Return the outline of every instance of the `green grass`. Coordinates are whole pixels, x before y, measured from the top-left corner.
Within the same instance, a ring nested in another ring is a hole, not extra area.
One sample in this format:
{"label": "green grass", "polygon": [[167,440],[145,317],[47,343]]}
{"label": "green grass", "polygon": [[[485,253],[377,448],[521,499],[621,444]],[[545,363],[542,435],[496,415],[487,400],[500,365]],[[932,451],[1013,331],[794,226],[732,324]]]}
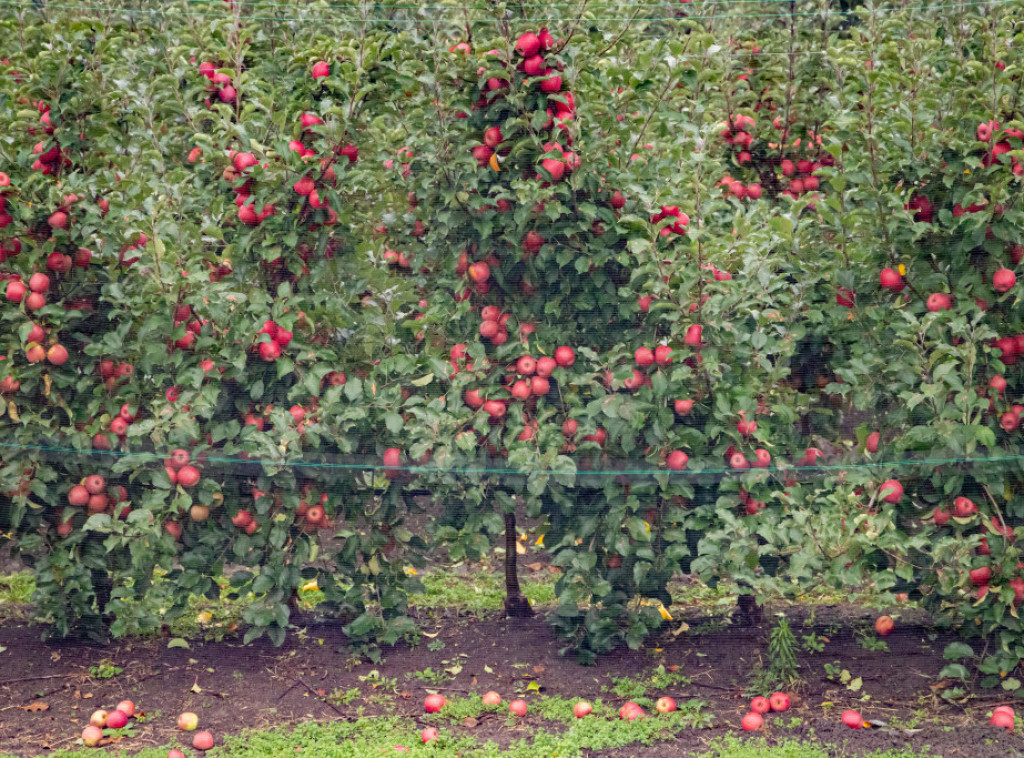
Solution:
{"label": "green grass", "polygon": [[[461,576],[442,570],[424,572],[420,577],[425,592],[409,597],[410,605],[423,614],[444,611],[480,615],[501,611],[504,599],[504,574],[482,566],[473,573]],[[170,622],[171,637],[219,641],[234,634],[242,622],[242,615],[253,596],[244,593],[235,598],[228,598],[229,581],[221,576],[217,581],[225,591],[222,597],[213,600],[200,596],[190,598],[187,612]],[[713,588],[691,581],[677,581],[669,585],[674,599],[672,612],[695,607],[715,618],[721,618],[724,626],[735,604],[736,588],[724,582]],[[34,589],[34,577],[28,571],[0,577],[0,621],[27,621],[32,618],[31,599]],[[819,588],[797,598],[774,601],[784,604],[813,606],[845,601],[871,608],[889,607],[894,603],[890,595],[869,591],[845,594]],[[535,607],[552,607],[556,602],[554,587],[558,575],[545,571],[523,575],[520,580],[522,591]],[[299,597],[306,607],[312,609],[326,597],[320,590],[300,590]],[[714,621],[695,629],[694,633],[709,632],[719,628]]]}
{"label": "green grass", "polygon": [[29,603],[35,588],[34,578],[31,572],[25,571],[0,577],[0,620],[14,620],[24,617],[26,613],[26,607]]}
{"label": "green grass", "polygon": [[[305,758],[368,758],[396,754],[395,746],[401,745],[410,749],[410,753],[447,758],[546,758],[571,758],[598,750],[609,750],[636,743],[650,745],[667,741],[688,727],[687,715],[668,714],[629,723],[613,719],[590,718],[582,720],[557,734],[530,726],[531,736],[500,747],[492,742],[482,742],[469,735],[456,735],[439,722],[440,740],[429,746],[421,744],[418,729],[412,720],[394,717],[366,718],[353,722],[303,723],[293,729],[283,728],[249,732],[229,737],[221,744],[204,754],[208,758],[277,758],[298,754]],[[807,742],[784,741],[772,746],[762,740],[743,740],[730,736],[712,742],[704,758],[841,758],[850,754],[842,746],[826,747]],[[50,753],[47,758],[82,758],[99,755],[109,758],[127,756],[121,751],[101,751],[85,748],[73,748]],[[908,749],[871,753],[863,758],[934,758],[926,747],[922,752]],[[146,748],[133,754],[137,758],[166,758],[169,745],[158,748]],[[0,758],[14,758],[1,752]]]}
{"label": "green grass", "polygon": [[[470,613],[481,613],[500,610],[503,606],[505,594],[504,585],[504,576],[501,572],[482,571],[463,577],[443,572],[426,573],[421,577],[425,590],[424,594],[410,597],[410,605],[426,610],[433,609],[457,610]],[[525,576],[520,578],[521,590],[534,606],[549,606],[555,603],[554,586],[556,578],[553,574],[546,574],[539,578]]]}

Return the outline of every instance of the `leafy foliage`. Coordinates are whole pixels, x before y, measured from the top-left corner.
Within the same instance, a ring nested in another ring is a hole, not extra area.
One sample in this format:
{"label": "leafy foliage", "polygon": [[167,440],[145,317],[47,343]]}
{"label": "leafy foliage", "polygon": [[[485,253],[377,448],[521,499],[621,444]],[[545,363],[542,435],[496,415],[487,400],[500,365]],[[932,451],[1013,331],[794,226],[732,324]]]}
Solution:
{"label": "leafy foliage", "polygon": [[[1021,311],[1004,272],[1021,261],[1022,70],[1013,4],[943,10],[775,6],[762,16],[726,9],[711,22],[699,3],[660,20],[639,18],[610,32],[597,11],[532,4],[428,20],[384,3],[318,28],[314,8],[280,7],[268,17],[231,2],[199,19],[172,4],[153,12],[4,9],[0,24],[10,44],[0,96],[4,300],[0,529],[35,570],[37,606],[58,635],[144,632],[188,611],[190,597],[218,595],[217,577],[231,564],[233,593],[254,595],[245,612],[246,638],[285,639],[297,588],[314,578],[351,639],[373,647],[416,635],[408,607],[425,550],[441,544],[453,559],[480,557],[520,513],[543,519],[545,547],[561,570],[552,624],[583,661],[622,644],[637,647],[662,624],[673,574],[734,582],[752,594],[874,584],[919,597],[948,624],[996,639],[980,669],[992,686],[1024,659],[1020,533],[1024,519],[1019,434]],[[429,535],[407,526],[425,491],[444,509]],[[519,360],[562,357],[543,378]],[[325,557],[317,535],[328,528],[337,539]]]}

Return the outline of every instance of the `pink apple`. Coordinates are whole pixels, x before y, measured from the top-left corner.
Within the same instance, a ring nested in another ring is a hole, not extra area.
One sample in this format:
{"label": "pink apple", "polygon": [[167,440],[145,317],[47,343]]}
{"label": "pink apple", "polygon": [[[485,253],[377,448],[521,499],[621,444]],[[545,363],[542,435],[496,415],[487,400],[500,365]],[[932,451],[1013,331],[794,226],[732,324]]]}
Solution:
{"label": "pink apple", "polygon": [[100,709],[93,712],[89,722],[91,726],[94,726],[102,729],[106,726],[108,715],[108,711]]}
{"label": "pink apple", "polygon": [[862,716],[857,711],[851,710],[847,710],[843,712],[841,717],[842,723],[853,729],[858,729],[862,728],[864,722]]}
{"label": "pink apple", "polygon": [[509,712],[515,715],[522,717],[526,715],[528,707],[526,702],[521,699],[516,699],[509,704]]}
{"label": "pink apple", "polygon": [[427,744],[436,740],[439,738],[439,733],[437,729],[433,727],[429,727],[422,730],[420,736],[423,743]]}
{"label": "pink apple", "polygon": [[500,694],[494,691],[489,691],[482,696],[482,701],[485,705],[492,706],[496,706],[501,704],[502,698]]}
{"label": "pink apple", "polygon": [[81,736],[83,742],[86,746],[93,747],[99,743],[103,736],[102,729],[96,726],[90,725],[83,730]]}
{"label": "pink apple", "polygon": [[196,729],[198,725],[198,718],[195,713],[185,712],[180,714],[177,721],[177,725],[180,730],[191,731]]}
{"label": "pink apple", "polygon": [[592,705],[586,701],[580,701],[575,704],[573,711],[575,718],[582,718],[592,713],[593,709]]}
{"label": "pink apple", "polygon": [[212,733],[208,731],[200,731],[195,734],[193,738],[193,747],[198,750],[204,751],[213,748],[214,740]]}
{"label": "pink apple", "polygon": [[741,726],[744,731],[755,731],[760,729],[763,725],[763,719],[760,714],[753,712],[748,712],[742,719]]}
{"label": "pink apple", "polygon": [[658,699],[655,706],[656,710],[660,713],[668,713],[677,710],[677,705],[673,698],[665,696]]}
{"label": "pink apple", "polygon": [[437,713],[448,703],[445,697],[439,694],[433,694],[426,697],[424,703],[424,710],[428,713]]}

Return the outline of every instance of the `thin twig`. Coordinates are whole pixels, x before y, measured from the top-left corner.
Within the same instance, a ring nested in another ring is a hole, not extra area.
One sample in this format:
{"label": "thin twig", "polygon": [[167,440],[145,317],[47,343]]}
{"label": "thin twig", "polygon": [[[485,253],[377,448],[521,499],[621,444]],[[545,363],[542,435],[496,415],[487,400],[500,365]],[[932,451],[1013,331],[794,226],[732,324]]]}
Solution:
{"label": "thin twig", "polygon": [[335,713],[344,718],[349,718],[332,703],[325,698],[321,697],[318,692],[302,679],[297,676],[294,680],[303,686],[316,698],[332,709]]}
{"label": "thin twig", "polygon": [[62,674],[43,676],[34,676],[0,681],[0,686],[4,686],[14,684],[31,681],[35,681],[62,678],[69,678],[79,676],[84,676],[84,674],[69,673],[67,674]]}
{"label": "thin twig", "polygon": [[605,53],[612,49],[622,38],[629,29],[643,8],[641,4],[632,17],[628,19],[620,34],[607,46],[595,54],[595,58],[600,58]]}
{"label": "thin twig", "polygon": [[583,0],[578,16],[567,37],[557,49],[551,52],[557,55],[567,46],[578,29],[588,2],[590,0]]}

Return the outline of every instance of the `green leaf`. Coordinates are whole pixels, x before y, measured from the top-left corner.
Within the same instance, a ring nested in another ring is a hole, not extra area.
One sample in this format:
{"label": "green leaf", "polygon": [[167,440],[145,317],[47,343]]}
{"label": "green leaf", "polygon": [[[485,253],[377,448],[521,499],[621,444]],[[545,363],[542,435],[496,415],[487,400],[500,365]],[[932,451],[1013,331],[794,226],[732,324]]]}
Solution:
{"label": "green leaf", "polygon": [[975,654],[973,649],[965,643],[957,641],[948,644],[945,648],[943,654],[944,660],[961,660],[967,658],[973,658]]}

